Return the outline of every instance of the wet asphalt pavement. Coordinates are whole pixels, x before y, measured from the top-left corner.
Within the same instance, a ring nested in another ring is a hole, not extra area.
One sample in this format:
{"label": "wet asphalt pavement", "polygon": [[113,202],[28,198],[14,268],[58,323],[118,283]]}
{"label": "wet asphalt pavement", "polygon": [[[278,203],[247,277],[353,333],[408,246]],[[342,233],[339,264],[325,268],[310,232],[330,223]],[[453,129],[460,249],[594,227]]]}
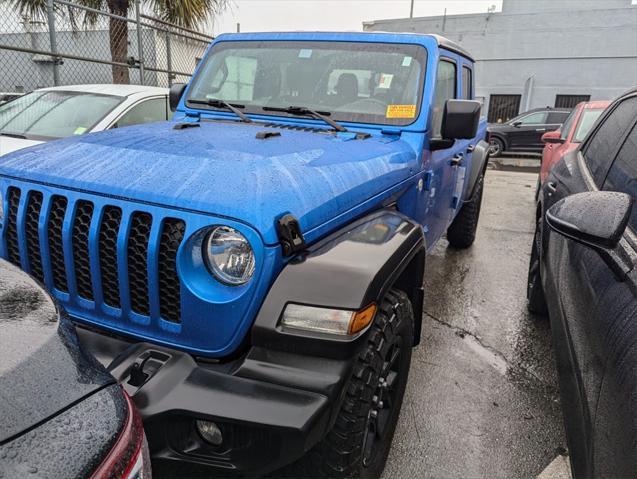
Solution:
{"label": "wet asphalt pavement", "polygon": [[559,396],[548,322],[531,316],[526,309],[526,276],[534,225],[534,190],[538,174],[488,170],[480,221],[475,245],[466,251],[449,249],[446,240],[440,242],[427,258],[425,288],[425,312],[422,343],[414,352],[408,385],[399,423],[383,478],[535,478],[566,447],[559,403]]}

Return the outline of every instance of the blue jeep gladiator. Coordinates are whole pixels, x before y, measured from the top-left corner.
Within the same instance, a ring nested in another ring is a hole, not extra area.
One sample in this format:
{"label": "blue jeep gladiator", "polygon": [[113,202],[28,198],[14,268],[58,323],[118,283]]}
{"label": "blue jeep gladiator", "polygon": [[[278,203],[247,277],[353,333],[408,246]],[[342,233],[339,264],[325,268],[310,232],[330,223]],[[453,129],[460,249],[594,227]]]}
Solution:
{"label": "blue jeep gladiator", "polygon": [[3,204],[1,256],[24,269],[44,285],[75,320],[82,345],[96,356],[125,388],[143,416],[155,467],[175,468],[180,476],[201,468],[208,472],[260,474],[282,469],[297,477],[378,477],[384,467],[403,399],[413,347],[420,342],[424,267],[427,253],[444,234],[452,247],[467,248],[474,242],[487,160],[486,123],[480,119],[480,103],[473,100],[474,64],[469,54],[452,42],[434,35],[374,33],[264,33],[222,35],[213,41],[188,85],[172,85],[170,103],[175,112],[173,120],[51,142],[1,158],[0,182]]}

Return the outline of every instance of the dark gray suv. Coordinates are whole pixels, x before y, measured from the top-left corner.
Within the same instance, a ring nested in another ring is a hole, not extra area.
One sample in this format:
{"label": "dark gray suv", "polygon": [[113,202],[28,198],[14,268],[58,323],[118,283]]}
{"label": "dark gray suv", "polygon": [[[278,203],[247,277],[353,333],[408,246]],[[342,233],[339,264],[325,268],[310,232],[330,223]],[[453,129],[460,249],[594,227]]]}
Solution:
{"label": "dark gray suv", "polygon": [[505,123],[488,125],[488,129],[490,141],[490,157],[499,157],[504,151],[541,153],[544,145],[540,139],[545,132],[557,130],[570,114],[570,109],[558,109],[547,107],[530,110],[521,114]]}

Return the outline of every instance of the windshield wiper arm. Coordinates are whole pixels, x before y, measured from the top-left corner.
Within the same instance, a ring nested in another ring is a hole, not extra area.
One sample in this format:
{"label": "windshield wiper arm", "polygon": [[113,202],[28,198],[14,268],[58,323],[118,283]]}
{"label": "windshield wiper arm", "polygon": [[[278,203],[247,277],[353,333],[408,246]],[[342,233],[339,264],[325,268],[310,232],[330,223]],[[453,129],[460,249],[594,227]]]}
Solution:
{"label": "windshield wiper arm", "polygon": [[252,120],[242,112],[239,108],[245,108],[245,105],[237,104],[231,104],[223,100],[206,98],[204,99],[189,99],[188,102],[197,104],[201,104],[211,106],[215,108],[220,108],[228,110],[232,112],[240,118],[244,122],[248,123],[252,123]]}
{"label": "windshield wiper arm", "polygon": [[23,135],[24,134],[12,133],[4,132],[0,132],[0,136],[4,136],[21,139],[27,139],[27,136]]}
{"label": "windshield wiper arm", "polygon": [[304,107],[293,106],[287,107],[272,107],[264,106],[263,111],[275,111],[288,113],[293,115],[310,116],[323,121],[339,132],[348,132],[346,128],[330,118],[329,119],[330,112],[320,112]]}

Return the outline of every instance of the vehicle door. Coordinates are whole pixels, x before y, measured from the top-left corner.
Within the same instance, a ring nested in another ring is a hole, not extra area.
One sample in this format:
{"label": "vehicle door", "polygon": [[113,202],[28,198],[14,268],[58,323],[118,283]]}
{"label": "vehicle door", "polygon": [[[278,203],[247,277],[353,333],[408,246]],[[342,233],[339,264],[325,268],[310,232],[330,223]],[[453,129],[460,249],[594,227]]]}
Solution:
{"label": "vehicle door", "polygon": [[[635,295],[634,272],[626,278],[616,272],[621,267],[633,267],[631,263],[637,256],[637,207],[617,251],[624,258],[621,265],[604,257],[592,248],[560,235],[545,226],[548,238],[545,260],[547,279],[545,283],[549,308],[561,389],[562,402],[570,452],[575,468],[574,477],[609,477],[626,476],[626,466],[634,467],[635,445],[625,427],[633,421],[637,380],[633,378],[637,362],[637,331],[634,320],[637,313]],[[637,191],[637,96],[630,101],[622,101],[598,126],[579,152],[575,153],[576,163],[557,167],[547,180],[548,191],[554,191],[551,203],[570,194],[601,189],[628,192],[635,198]],[[621,363],[627,359],[622,345],[629,346],[634,359],[628,372]],[[584,214],[596,215],[594,208]],[[632,411],[625,408],[632,403]]]}
{"label": "vehicle door", "polygon": [[531,113],[516,120],[511,124],[512,127],[509,133],[509,144],[512,149],[528,150],[537,149],[539,144],[542,146],[541,137],[546,131],[546,125],[547,111],[540,111]]}
{"label": "vehicle door", "polygon": [[[457,188],[456,183],[457,171],[467,150],[467,141],[454,141],[450,147],[432,151],[430,164],[426,166],[432,176],[431,180],[430,195],[428,199],[425,230],[427,243],[432,244],[444,234],[454,210],[453,198]],[[459,87],[460,83],[458,77],[458,60],[456,55],[444,53],[437,64],[436,80],[429,131],[431,131],[430,139],[440,139],[444,107],[447,100],[458,98]]]}

